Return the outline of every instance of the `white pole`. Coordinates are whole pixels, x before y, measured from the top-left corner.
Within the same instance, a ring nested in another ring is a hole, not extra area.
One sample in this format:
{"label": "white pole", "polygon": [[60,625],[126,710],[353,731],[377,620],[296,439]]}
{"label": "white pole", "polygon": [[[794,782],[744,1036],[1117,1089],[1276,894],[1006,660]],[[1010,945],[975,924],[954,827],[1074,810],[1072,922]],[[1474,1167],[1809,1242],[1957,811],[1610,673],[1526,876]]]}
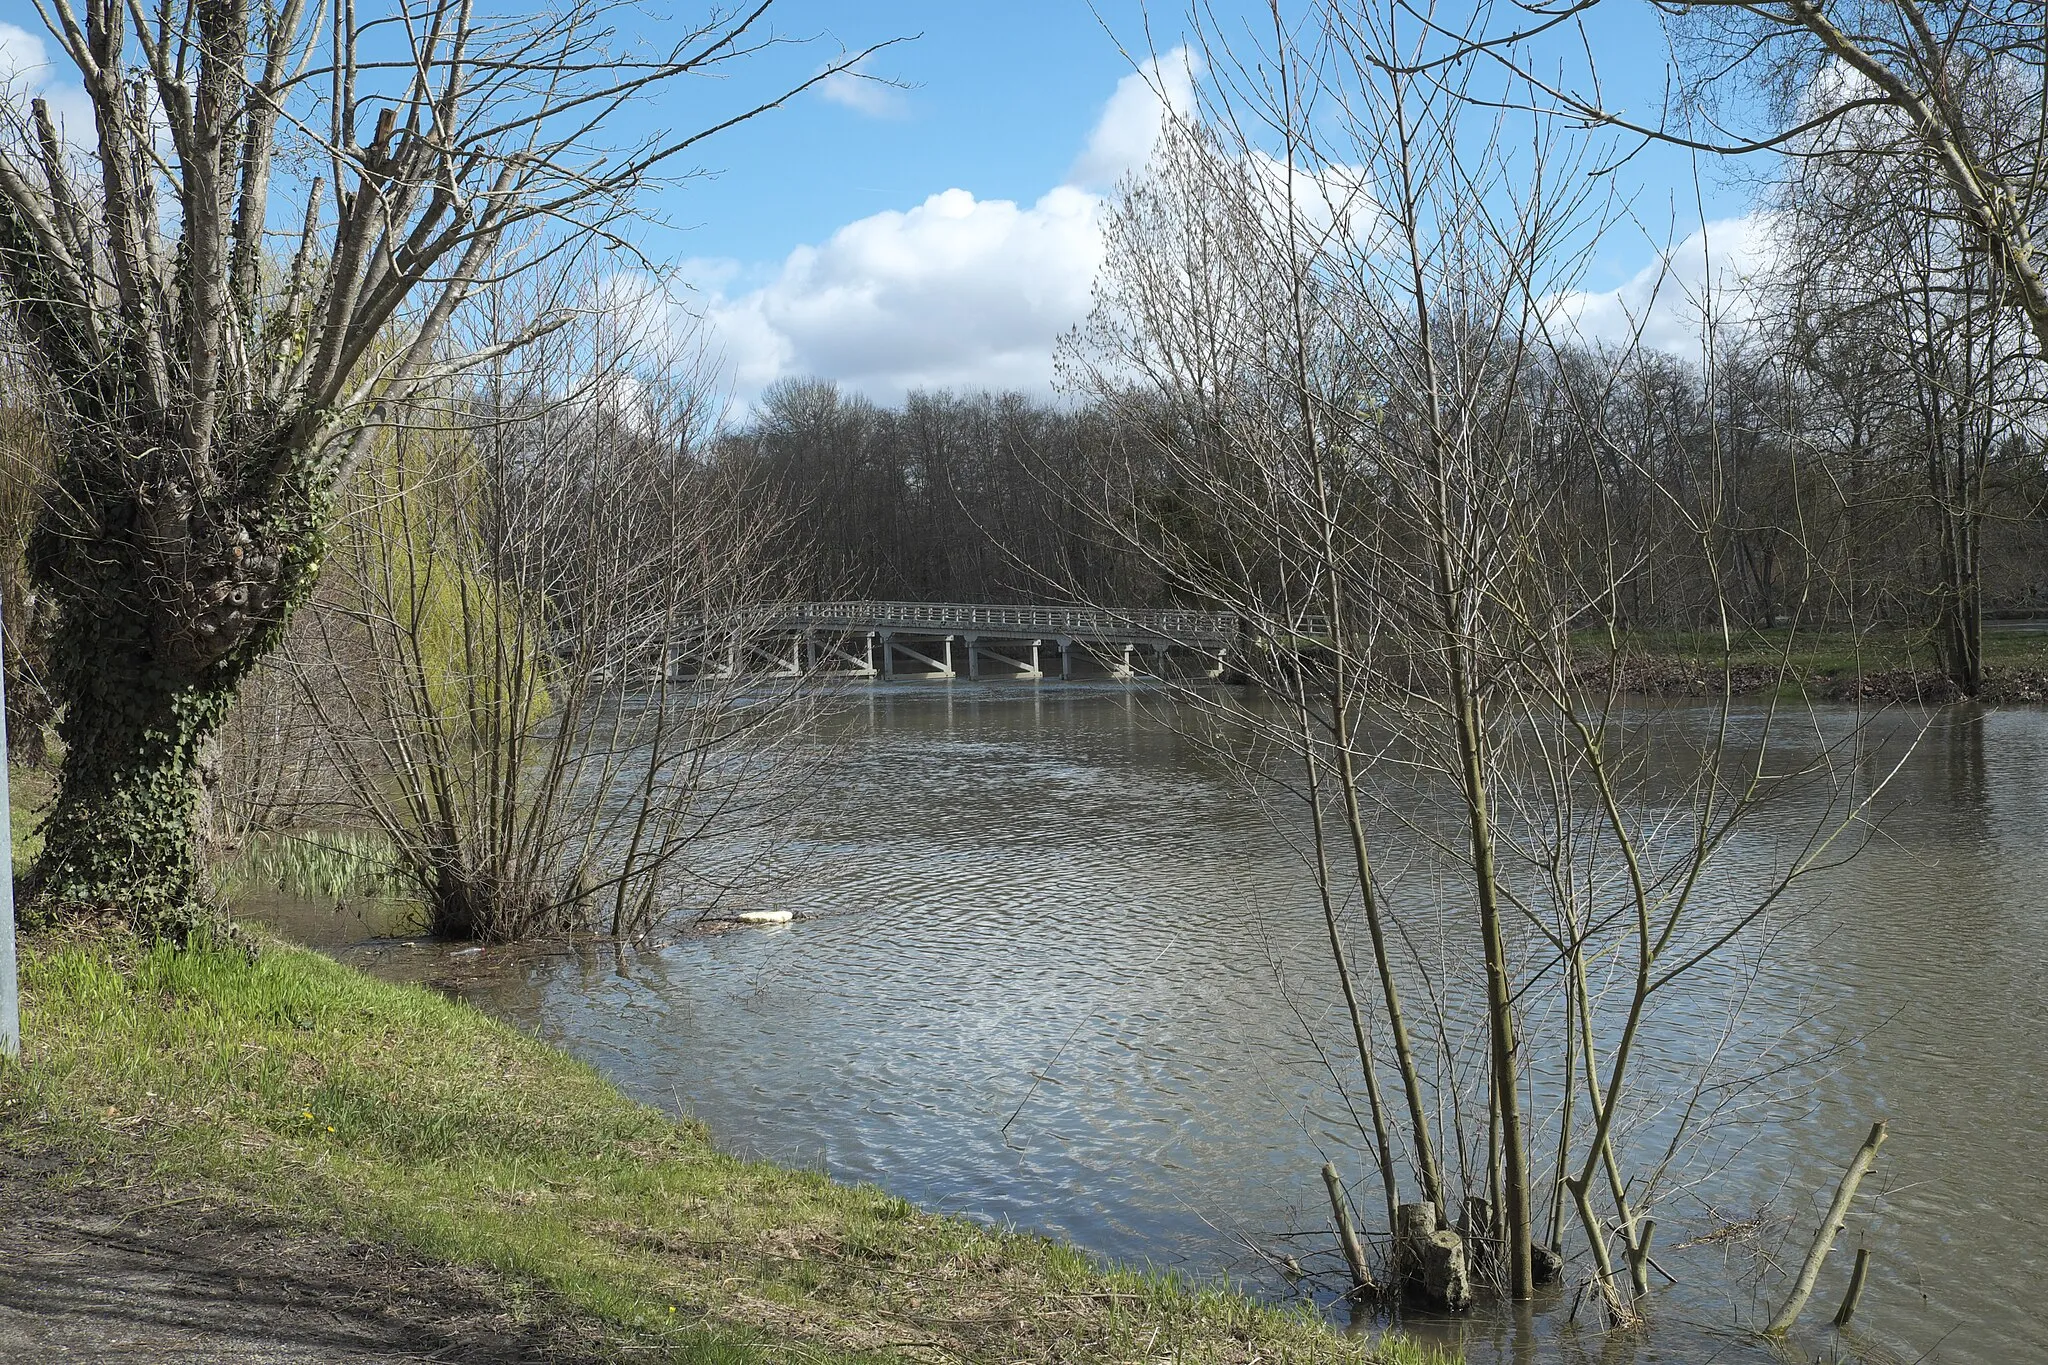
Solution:
{"label": "white pole", "polygon": [[[20,1039],[13,886],[11,807],[7,768],[7,740],[5,722],[4,638],[0,639],[0,810],[7,813],[9,839],[0,842],[0,1056],[9,1061],[19,1061]],[[0,638],[4,637],[4,620],[0,620]]]}

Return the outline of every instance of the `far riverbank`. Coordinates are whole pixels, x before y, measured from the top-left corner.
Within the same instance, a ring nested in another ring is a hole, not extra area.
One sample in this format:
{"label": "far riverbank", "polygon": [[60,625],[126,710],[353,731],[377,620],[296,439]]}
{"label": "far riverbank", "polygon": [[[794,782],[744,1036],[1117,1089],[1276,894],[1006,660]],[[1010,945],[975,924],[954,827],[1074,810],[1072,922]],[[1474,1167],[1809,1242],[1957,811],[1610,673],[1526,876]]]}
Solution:
{"label": "far riverbank", "polygon": [[[1639,632],[1621,637],[1619,689],[1628,694],[1674,698],[1757,697],[1852,703],[1943,705],[1968,699],[1943,668],[1933,642],[1925,632],[1742,629],[1726,643],[1717,635],[1677,631]],[[1992,706],[2048,703],[2048,631],[2030,622],[1987,624],[1983,643],[1983,683],[1975,701]],[[1584,669],[1589,679],[1605,671],[1605,662]]]}

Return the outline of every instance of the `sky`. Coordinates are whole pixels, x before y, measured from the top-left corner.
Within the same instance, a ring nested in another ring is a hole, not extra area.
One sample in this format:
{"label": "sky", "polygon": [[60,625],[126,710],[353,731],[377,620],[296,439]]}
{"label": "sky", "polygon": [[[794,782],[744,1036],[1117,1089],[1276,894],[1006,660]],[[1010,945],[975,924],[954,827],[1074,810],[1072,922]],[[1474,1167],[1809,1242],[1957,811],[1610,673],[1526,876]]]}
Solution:
{"label": "sky", "polygon": [[[703,144],[693,174],[652,194],[641,246],[664,276],[666,326],[698,326],[739,412],[768,385],[786,376],[820,376],[887,403],[916,388],[1052,390],[1054,342],[1084,316],[1100,251],[1099,216],[1118,177],[1142,165],[1159,124],[1159,102],[1135,68],[1154,53],[1171,53],[1187,36],[1179,3],[1147,6],[1130,0],[778,0],[770,14],[780,42],[717,80],[690,80],[625,111],[625,133],[699,127],[820,70],[840,55],[897,39],[865,63],[876,82],[837,77]],[[1660,249],[1674,246],[1681,276],[1708,274],[1703,248],[1739,263],[1757,237],[1742,187],[1722,168],[1654,147],[1626,167],[1644,233],[1618,234],[1589,263],[1581,316],[1614,327],[1650,306]],[[1663,40],[1644,0],[1605,0],[1590,20],[1606,100],[1636,112],[1653,112],[1663,96]],[[62,109],[72,92],[44,62],[54,52],[27,0],[0,0],[0,76],[44,91]],[[1682,347],[1693,326],[1667,288],[1652,310],[1651,340]],[[655,44],[675,23],[650,10],[643,40]],[[1211,0],[1227,31],[1237,6],[1250,0]],[[1176,59],[1166,67],[1185,88],[1188,67]]]}
{"label": "sky", "polygon": [[[1142,165],[1158,126],[1159,104],[1135,66],[1185,41],[1182,9],[1123,0],[837,0],[782,0],[776,9],[783,33],[810,38],[810,71],[838,53],[901,37],[864,67],[895,85],[836,80],[708,145],[704,160],[712,173],[662,196],[663,230],[648,242],[676,261],[684,307],[702,323],[741,408],[779,377],[820,376],[887,403],[916,388],[1051,390],[1055,340],[1084,316],[1099,255],[1099,214],[1118,177]],[[1643,232],[1618,234],[1590,263],[1580,315],[1610,332],[1647,313],[1647,339],[1679,350],[1693,344],[1697,325],[1680,289],[1654,290],[1660,248],[1670,248],[1682,281],[1744,269],[1756,237],[1742,182],[1720,166],[1654,147],[1627,167]],[[1592,32],[1606,98],[1635,112],[1655,111],[1663,97],[1664,43],[1649,6],[1638,0],[1606,0]]]}

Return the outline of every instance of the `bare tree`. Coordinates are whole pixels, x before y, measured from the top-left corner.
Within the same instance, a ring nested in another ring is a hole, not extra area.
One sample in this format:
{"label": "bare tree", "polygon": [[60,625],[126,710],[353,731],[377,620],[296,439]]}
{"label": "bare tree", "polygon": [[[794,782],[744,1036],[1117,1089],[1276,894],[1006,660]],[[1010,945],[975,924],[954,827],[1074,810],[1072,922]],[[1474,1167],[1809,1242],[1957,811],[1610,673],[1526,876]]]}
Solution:
{"label": "bare tree", "polygon": [[[1689,16],[1681,30],[1695,89],[1730,72],[1748,77],[1771,95],[1781,127],[1733,143],[1732,150],[1782,148],[1799,159],[1888,160],[1911,170],[1932,191],[1892,207],[1954,228],[1944,235],[1948,267],[1977,252],[1991,264],[2001,300],[2025,320],[2042,352],[2048,354],[2048,278],[2033,242],[2048,222],[2048,188],[2042,170],[2048,146],[2048,24],[2039,6],[2023,0],[1974,0],[1929,6],[1917,0],[1706,0],[1706,4],[1659,6]],[[1838,136],[1852,122],[1859,129],[1854,137]]]}
{"label": "bare tree", "polygon": [[[505,941],[575,928],[637,937],[683,906],[711,907],[757,856],[801,788],[803,743],[821,702],[805,662],[773,624],[804,566],[781,555],[776,511],[703,458],[717,401],[700,368],[634,345],[608,308],[487,365],[451,396],[380,435],[344,500],[326,581],[302,615],[284,654],[344,797],[327,817],[376,829],[391,845],[437,936]],[[510,308],[479,319],[501,333],[522,333],[526,319]]]}
{"label": "bare tree", "polygon": [[714,11],[670,40],[638,41],[639,11],[610,0],[494,12],[464,0],[393,0],[370,16],[353,4],[253,6],[242,0],[140,7],[109,0],[37,0],[37,9],[91,103],[94,129],[59,128],[44,100],[13,104],[0,154],[0,289],[53,405],[64,448],[30,551],[31,573],[58,616],[50,670],[66,755],[33,884],[45,907],[118,906],[149,930],[181,937],[195,921],[194,768],[241,681],[314,586],[332,495],[373,446],[373,432],[419,393],[561,324],[549,311],[482,354],[460,345],[449,325],[470,298],[509,275],[552,268],[594,242],[622,243],[623,218],[644,182],[707,137],[789,98],[785,88],[694,131],[608,146],[603,131],[618,108],[694,78],[725,74],[767,45],[767,3]]}
{"label": "bare tree", "polygon": [[[2048,143],[2048,22],[2032,0],[1967,0],[1932,5],[1919,0],[1651,0],[1670,23],[1680,77],[1661,119],[1647,123],[1604,105],[1594,71],[1580,85],[1530,64],[1525,39],[1576,19],[1599,0],[1521,16],[1510,30],[1475,27],[1461,31],[1427,17],[1432,32],[1467,54],[1504,64],[1551,108],[1611,129],[1712,154],[1782,153],[1796,162],[1815,157],[1882,158],[1912,166],[1942,193],[1899,208],[1949,223],[1950,265],[1966,253],[1982,253],[1999,279],[1999,293],[2048,354],[2048,277],[2035,244],[2048,216],[2043,168]],[[1863,124],[1861,135],[1845,140],[1836,135],[1850,121]]]}
{"label": "bare tree", "polygon": [[1922,162],[1890,154],[1894,120],[1888,110],[1863,110],[1829,128],[1824,153],[1801,159],[1774,205],[1784,256],[1767,280],[1772,338],[1816,387],[1833,394],[1857,393],[1855,404],[1801,424],[1820,449],[1849,447],[1851,473],[1875,459],[1914,478],[1921,492],[1909,516],[1929,547],[1928,565],[1908,587],[1923,605],[1914,614],[1930,622],[1946,675],[1964,696],[1976,696],[1984,686],[1983,637],[1985,550],[1999,469],[2013,452],[2037,448],[2042,435],[2043,359],[2032,351],[2026,318],[2009,305],[2006,283],[1992,258],[1958,248],[1959,226],[1949,218],[1947,183]]}
{"label": "bare tree", "polygon": [[[1115,467],[1112,528],[1184,601],[1230,612],[1244,623],[1234,658],[1279,704],[1235,704],[1189,691],[1288,762],[1262,772],[1303,801],[1322,912],[1366,1090],[1371,1152],[1393,1217],[1402,1165],[1437,1223],[1455,1211],[1468,1244],[1512,1297],[1528,1297],[1539,1272],[1539,1206],[1548,1203],[1552,1244],[1569,1192],[1594,1262],[1593,1279],[1619,1319],[1645,1285],[1650,1206],[1702,1115],[1703,1068],[1656,1146],[1635,1140],[1642,1117],[1666,1103],[1640,1083],[1660,1001],[1774,911],[1796,881],[1840,852],[1858,800],[1832,801],[1831,747],[1807,762],[1765,761],[1736,732],[1717,489],[1681,489],[1656,477],[1657,444],[1622,445],[1603,418],[1630,356],[1583,347],[1568,323],[1577,265],[1608,220],[1581,172],[1596,156],[1539,114],[1509,128],[1499,110],[1533,103],[1526,87],[1476,94],[1469,34],[1441,38],[1404,11],[1329,2],[1253,51],[1213,42],[1204,122],[1173,124],[1149,174],[1127,188],[1112,211],[1097,310],[1066,356],[1074,381],[1118,413],[1131,456]],[[1656,730],[1632,711],[1615,607],[1670,544],[1702,565],[1723,662],[1700,739],[1672,769],[1649,761]],[[1782,794],[1819,793],[1772,874],[1734,889],[1720,870],[1730,839]],[[1667,505],[1667,538],[1633,545],[1608,535],[1620,495],[1645,488]],[[1354,969],[1343,927],[1361,921],[1372,957]],[[1769,708],[1759,717],[1767,748],[1780,723]],[[1709,401],[1707,439],[1723,432]]]}
{"label": "bare tree", "polygon": [[6,713],[9,762],[37,768],[47,761],[46,727],[54,711],[45,678],[49,617],[44,600],[27,572],[26,548],[52,464],[52,447],[33,377],[0,349],[0,548],[0,628],[4,628]]}

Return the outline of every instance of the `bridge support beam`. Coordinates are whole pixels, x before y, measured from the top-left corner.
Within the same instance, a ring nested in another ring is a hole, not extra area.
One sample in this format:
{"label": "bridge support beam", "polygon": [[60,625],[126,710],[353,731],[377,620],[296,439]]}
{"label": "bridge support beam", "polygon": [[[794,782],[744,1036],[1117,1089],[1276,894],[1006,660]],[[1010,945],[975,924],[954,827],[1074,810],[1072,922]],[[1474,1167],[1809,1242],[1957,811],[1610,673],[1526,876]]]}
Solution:
{"label": "bridge support beam", "polygon": [[749,640],[736,642],[731,648],[727,669],[724,677],[738,676],[740,659],[758,660],[767,665],[767,672],[774,676],[799,676],[803,667],[803,661],[799,652],[803,642],[801,638],[793,636],[788,642],[787,658],[779,647],[773,649]]}
{"label": "bridge support beam", "polygon": [[953,660],[953,637],[949,635],[938,638],[939,654],[935,657],[896,639],[892,632],[881,632],[884,663],[884,677],[893,679],[895,675],[893,654],[899,653],[930,666],[932,676],[951,678],[956,676]]}
{"label": "bridge support beam", "polygon": [[804,639],[806,666],[815,670],[821,660],[832,667],[829,672],[856,677],[873,677],[877,675],[875,652],[875,632],[855,632],[860,639],[850,644],[845,641],[846,632],[806,632]]}
{"label": "bridge support beam", "polygon": [[963,637],[968,655],[968,675],[971,680],[980,678],[983,657],[1010,666],[1011,676],[1022,679],[1037,679],[1043,677],[1040,655],[1041,640],[1017,640],[998,637],[1003,645],[1012,648],[1028,648],[1028,657],[1004,652],[1001,648],[981,643],[983,637],[978,634],[967,634]]}

